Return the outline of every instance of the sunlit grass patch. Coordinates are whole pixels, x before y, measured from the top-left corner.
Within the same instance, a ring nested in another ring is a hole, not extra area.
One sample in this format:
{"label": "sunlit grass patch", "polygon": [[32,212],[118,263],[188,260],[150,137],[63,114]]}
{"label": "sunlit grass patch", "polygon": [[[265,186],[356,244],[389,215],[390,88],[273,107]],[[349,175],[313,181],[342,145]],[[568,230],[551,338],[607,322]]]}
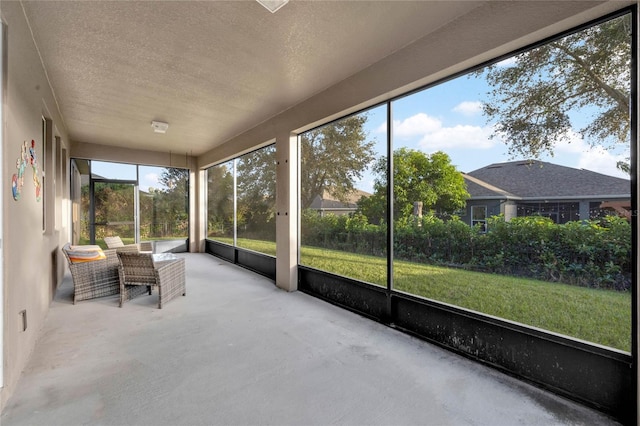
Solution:
{"label": "sunlit grass patch", "polygon": [[[469,271],[465,270],[396,260],[394,264],[394,289],[400,291],[450,304],[614,348],[629,351],[631,343],[631,293],[586,288],[531,279]],[[305,246],[301,248],[300,264],[380,286],[386,286],[387,263],[385,258]],[[255,240],[243,240],[238,243],[246,248],[275,256],[275,243]],[[232,239],[227,239],[226,243],[232,243]]]}

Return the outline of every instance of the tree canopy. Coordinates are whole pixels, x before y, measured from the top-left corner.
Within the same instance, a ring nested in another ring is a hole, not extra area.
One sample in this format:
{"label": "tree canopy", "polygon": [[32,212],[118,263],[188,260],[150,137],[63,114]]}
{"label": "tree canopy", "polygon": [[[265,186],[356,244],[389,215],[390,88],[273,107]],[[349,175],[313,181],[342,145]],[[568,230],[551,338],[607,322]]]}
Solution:
{"label": "tree canopy", "polygon": [[275,240],[276,170],[276,152],[275,145],[270,145],[239,157],[236,162],[237,170],[237,227],[243,231],[242,237],[249,235],[256,236],[260,235],[264,239]]}
{"label": "tree canopy", "polygon": [[207,215],[208,219],[207,232],[208,236],[218,235],[233,236],[234,191],[233,162],[228,162],[221,165],[210,167],[207,171]]}
{"label": "tree canopy", "polygon": [[167,167],[163,168],[158,181],[164,188],[150,191],[148,195],[141,198],[141,224],[150,226],[147,238],[178,236],[188,236],[188,221],[189,205],[188,201],[189,169]]}
{"label": "tree canopy", "polygon": [[557,142],[569,141],[569,132],[572,128],[572,113],[580,109],[591,117],[588,122],[576,127],[577,132],[592,146],[599,145],[610,148],[619,143],[628,144],[630,139],[630,125],[631,19],[628,14],[567,36],[516,56],[512,62],[495,64],[477,73],[484,74],[491,87],[489,100],[484,103],[483,108],[488,121],[496,123],[494,136],[504,140],[513,156],[520,155],[526,158],[537,158],[544,153],[552,155]]}
{"label": "tree canopy", "polygon": [[[393,157],[394,179],[394,219],[406,218],[412,215],[415,202],[422,202],[424,210],[440,214],[450,214],[465,206],[466,200],[469,196],[466,187],[463,176],[451,163],[451,159],[446,153],[439,151],[429,155],[421,151],[403,147],[394,151]],[[374,194],[370,197],[361,199],[359,203],[359,211],[369,218],[371,222],[378,223],[384,219],[386,209],[387,187],[387,157],[382,157],[376,163],[374,169],[377,175],[374,185]]]}
{"label": "tree canopy", "polygon": [[367,135],[364,128],[367,118],[366,114],[351,116],[307,132],[301,135],[301,198],[302,208],[307,208],[317,195],[321,195],[326,191],[339,200],[344,201],[355,189],[355,182],[362,178],[364,171],[374,159],[374,141],[367,141]]}

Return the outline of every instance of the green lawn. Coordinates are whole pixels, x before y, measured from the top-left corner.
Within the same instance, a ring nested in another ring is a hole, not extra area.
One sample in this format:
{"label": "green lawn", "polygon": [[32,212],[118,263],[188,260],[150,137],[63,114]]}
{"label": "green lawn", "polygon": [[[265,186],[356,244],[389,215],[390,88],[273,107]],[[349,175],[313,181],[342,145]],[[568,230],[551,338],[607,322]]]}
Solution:
{"label": "green lawn", "polygon": [[[625,351],[630,351],[631,341],[631,293],[591,289],[530,279],[517,278],[509,276],[490,274],[402,261],[395,261],[394,266],[394,289],[473,310]],[[386,286],[386,262],[383,258],[310,247],[301,247],[301,264],[378,285]],[[275,256],[275,244],[271,242],[243,240],[238,242],[240,246]]]}
{"label": "green lawn", "polygon": [[[150,241],[174,240],[179,239],[185,239],[188,237],[175,237],[155,238]],[[136,241],[134,237],[122,237],[121,239],[125,245],[128,244],[132,244]],[[107,246],[102,238],[97,238],[96,241],[96,245],[99,245],[102,249],[107,249]],[[90,244],[89,239],[83,238],[81,236],[79,243],[81,245],[86,245]],[[143,240],[146,241],[148,240]]]}

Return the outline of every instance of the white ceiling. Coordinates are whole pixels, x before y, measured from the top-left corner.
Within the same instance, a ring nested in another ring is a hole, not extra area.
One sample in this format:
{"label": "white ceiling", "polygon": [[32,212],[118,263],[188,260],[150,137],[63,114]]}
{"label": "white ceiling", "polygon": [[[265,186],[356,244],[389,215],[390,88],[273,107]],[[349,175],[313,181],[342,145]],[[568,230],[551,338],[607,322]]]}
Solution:
{"label": "white ceiling", "polygon": [[[485,1],[310,1],[292,0],[274,15],[253,0],[235,1],[24,1],[23,8],[39,50],[69,136],[73,141],[162,151],[189,150],[192,155],[199,155],[351,76],[476,9],[491,6]],[[154,134],[150,124],[152,120],[166,121],[171,126],[165,135]],[[496,22],[478,22],[479,28],[487,30]]]}

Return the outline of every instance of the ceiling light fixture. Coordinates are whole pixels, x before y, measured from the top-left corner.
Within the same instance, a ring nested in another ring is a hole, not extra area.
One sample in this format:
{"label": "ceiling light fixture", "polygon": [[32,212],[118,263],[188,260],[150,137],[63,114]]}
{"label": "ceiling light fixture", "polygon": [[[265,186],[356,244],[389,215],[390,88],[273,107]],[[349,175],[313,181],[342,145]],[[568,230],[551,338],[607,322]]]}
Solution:
{"label": "ceiling light fixture", "polygon": [[289,0],[257,0],[257,2],[267,9],[272,13],[276,12],[286,4],[287,4]]}
{"label": "ceiling light fixture", "polygon": [[165,134],[169,126],[169,124],[164,122],[156,121],[152,121],[151,123],[151,127],[152,127],[155,133],[158,133]]}

